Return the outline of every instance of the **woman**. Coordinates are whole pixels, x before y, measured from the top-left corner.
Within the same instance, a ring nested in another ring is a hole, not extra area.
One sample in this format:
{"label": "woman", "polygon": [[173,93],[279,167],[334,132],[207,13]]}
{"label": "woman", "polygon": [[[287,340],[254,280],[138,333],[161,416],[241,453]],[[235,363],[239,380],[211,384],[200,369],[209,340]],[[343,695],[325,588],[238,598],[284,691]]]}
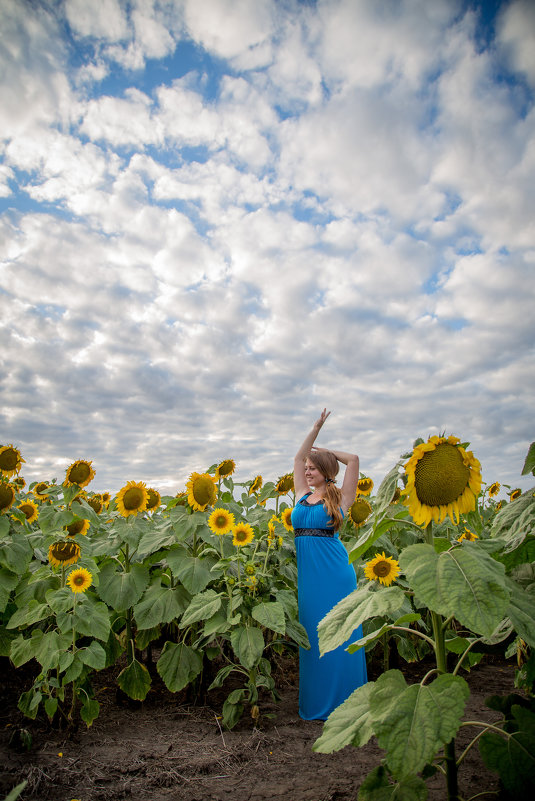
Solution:
{"label": "woman", "polygon": [[[354,501],[359,474],[359,458],[353,454],[315,447],[314,443],[329,414],[325,408],[296,454],[294,465],[294,481],[296,496],[299,500],[292,512],[292,523],[295,533],[298,573],[298,600],[300,621],[307,631],[311,646],[310,650],[300,649],[299,670],[299,715],[306,720],[323,720],[357,688],[367,681],[364,648],[351,655],[346,650],[348,642],[320,658],[317,629],[318,623],[336,604],[356,588],[356,575],[353,567],[349,564],[346,549],[340,541],[337,533],[345,514]],[[341,490],[335,486],[335,479],[341,462],[346,466]],[[360,626],[351,637],[352,642],[362,635]]]}

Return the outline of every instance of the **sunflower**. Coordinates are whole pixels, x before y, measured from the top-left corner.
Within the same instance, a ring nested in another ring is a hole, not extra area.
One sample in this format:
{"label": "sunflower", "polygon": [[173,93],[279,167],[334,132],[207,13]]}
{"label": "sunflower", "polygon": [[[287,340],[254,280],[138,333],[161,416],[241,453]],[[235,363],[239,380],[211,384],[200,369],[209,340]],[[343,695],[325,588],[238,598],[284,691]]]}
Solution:
{"label": "sunflower", "polygon": [[213,505],[217,494],[217,490],[214,478],[209,473],[199,474],[195,472],[191,474],[186,486],[188,497],[188,502],[194,510],[203,511],[209,506]]}
{"label": "sunflower", "polygon": [[238,547],[249,544],[254,538],[254,533],[252,528],[249,524],[245,523],[238,523],[233,530],[233,544]]}
{"label": "sunflower", "polygon": [[281,513],[281,521],[287,531],[291,532],[293,529],[291,518],[292,512],[293,511],[292,507],[286,507]]}
{"label": "sunflower", "polygon": [[66,471],[66,477],[64,483],[67,486],[76,485],[81,488],[86,487],[95,476],[95,472],[92,468],[92,462],[84,460],[77,460],[68,467]]}
{"label": "sunflower", "polygon": [[13,484],[17,491],[19,491],[23,490],[26,485],[26,482],[24,478],[20,476],[16,476],[18,477],[13,478],[11,483]]}
{"label": "sunflower", "polygon": [[287,473],[278,479],[275,488],[276,492],[280,495],[286,494],[294,489],[294,480],[293,473]]}
{"label": "sunflower", "polygon": [[89,520],[83,519],[79,519],[66,526],[66,530],[67,536],[73,537],[77,535],[86,535],[89,528],[90,524]]}
{"label": "sunflower", "polygon": [[149,496],[146,511],[154,512],[160,506],[161,502],[161,497],[160,493],[156,490],[152,488],[147,488],[148,496]]}
{"label": "sunflower", "polygon": [[256,589],[258,582],[257,577],[254,575],[249,575],[246,577],[245,584],[246,588],[254,591]]}
{"label": "sunflower", "polygon": [[373,480],[368,477],[364,477],[358,480],[356,494],[359,495],[367,496],[371,494],[374,484]]}
{"label": "sunflower", "polygon": [[70,541],[58,541],[49,546],[48,557],[50,563],[55,566],[67,566],[78,561],[81,552],[80,547],[77,543]]}
{"label": "sunflower", "polygon": [[349,516],[355,527],[358,528],[364,524],[372,513],[372,507],[366,499],[358,495],[349,510]]}
{"label": "sunflower", "polygon": [[223,535],[229,533],[233,528],[235,524],[235,519],[234,514],[223,508],[216,508],[211,514],[208,519],[208,526],[213,533],[217,535]]}
{"label": "sunflower", "polygon": [[499,482],[495,482],[488,486],[488,494],[490,498],[497,496],[500,491],[501,486]]}
{"label": "sunflower", "polygon": [[119,492],[116,498],[116,505],[119,512],[123,517],[127,517],[145,511],[147,506],[149,495],[145,483],[141,482],[129,481]]}
{"label": "sunflower", "polygon": [[445,437],[431,436],[427,442],[415,446],[411,457],[405,466],[407,478],[407,505],[415,523],[419,525],[427,525],[432,521],[441,522],[447,514],[456,525],[459,520],[459,515],[474,510],[476,500],[481,488],[481,479],[480,464],[470,451],[465,451],[459,443],[459,439],[453,436]]}
{"label": "sunflower", "polygon": [[38,507],[32,500],[27,500],[20,504],[16,507],[21,510],[24,514],[26,518],[26,522],[31,523],[38,519]]}
{"label": "sunflower", "polygon": [[101,496],[102,500],[105,507],[107,508],[111,499],[111,495],[109,492],[105,492],[101,494]]}
{"label": "sunflower", "polygon": [[248,491],[249,496],[253,494],[258,492],[262,487],[263,483],[263,479],[261,475],[257,475],[252,481]]}
{"label": "sunflower", "polygon": [[15,488],[10,484],[6,482],[0,481],[0,511],[3,512],[10,508],[14,502],[15,498]]}
{"label": "sunflower", "polygon": [[18,473],[22,465],[25,461],[22,457],[20,451],[11,444],[0,447],[0,474],[8,478]]}
{"label": "sunflower", "polygon": [[506,502],[504,500],[500,500],[496,505],[495,508],[495,512],[497,512],[501,510],[505,505]]}
{"label": "sunflower", "polygon": [[392,498],[391,503],[394,504],[398,503],[401,497],[401,489],[398,487],[395,488],[394,494]]}
{"label": "sunflower", "polygon": [[188,493],[183,491],[184,492],[179,492],[174,496],[177,500],[177,504],[175,505],[184,506],[187,504],[188,498]]}
{"label": "sunflower", "polygon": [[45,482],[40,482],[34,486],[32,491],[35,497],[42,501],[47,500],[49,496],[46,491],[50,486]]}
{"label": "sunflower", "polygon": [[100,514],[104,507],[104,502],[101,494],[95,494],[90,497],[86,497],[85,499],[88,505],[94,510],[96,514]]}
{"label": "sunflower", "polygon": [[512,501],[518,498],[522,494],[522,490],[520,488],[516,488],[509,493],[510,501]]}
{"label": "sunflower", "polygon": [[365,577],[370,580],[378,581],[388,587],[397,577],[400,571],[399,562],[391,557],[387,557],[384,552],[382,554],[376,553],[374,558],[365,564],[364,571]]}
{"label": "sunflower", "polygon": [[92,575],[86,568],[77,568],[69,573],[66,583],[71,589],[73,593],[79,593],[84,592],[91,586],[92,580]]}
{"label": "sunflower", "polygon": [[463,540],[470,541],[474,541],[480,537],[469,529],[465,527],[462,533],[457,539],[457,541],[462,542]]}
{"label": "sunflower", "polygon": [[232,459],[228,459],[223,461],[217,466],[215,475],[215,479],[217,482],[220,478],[224,478],[232,475],[236,467],[235,463]]}

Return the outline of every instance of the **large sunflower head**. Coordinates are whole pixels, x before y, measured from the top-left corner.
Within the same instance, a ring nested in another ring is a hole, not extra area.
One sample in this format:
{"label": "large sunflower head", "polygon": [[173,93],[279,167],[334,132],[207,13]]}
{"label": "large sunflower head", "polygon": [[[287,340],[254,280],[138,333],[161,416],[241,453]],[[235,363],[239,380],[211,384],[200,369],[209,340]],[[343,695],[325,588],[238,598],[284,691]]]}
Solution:
{"label": "large sunflower head", "polygon": [[15,500],[15,488],[9,483],[0,480],[0,512],[4,512],[11,507]]}
{"label": "large sunflower head", "polygon": [[129,481],[119,492],[116,498],[116,503],[117,509],[123,517],[128,517],[137,514],[146,510],[149,496],[145,483],[141,482]]}
{"label": "large sunflower head", "polygon": [[236,467],[235,462],[231,459],[226,459],[219,464],[216,469],[215,478],[216,481],[220,479],[232,475]]}
{"label": "large sunflower head", "polygon": [[72,541],[57,541],[50,545],[48,553],[48,558],[50,563],[55,566],[67,566],[75,563],[79,559],[81,550],[79,545]]}
{"label": "large sunflower head", "polygon": [[372,513],[372,508],[369,502],[364,498],[357,495],[355,500],[349,510],[349,517],[357,529],[364,524]]}
{"label": "large sunflower head", "polygon": [[217,535],[223,535],[228,533],[233,529],[235,522],[234,514],[223,508],[216,508],[211,514],[208,519],[208,526],[213,533]]}
{"label": "large sunflower head", "polygon": [[32,500],[27,500],[19,504],[17,508],[21,510],[24,514],[26,518],[26,523],[33,523],[38,517],[38,506]]}
{"label": "large sunflower head", "polygon": [[67,536],[73,537],[79,535],[86,535],[91,523],[88,521],[90,520],[82,519],[81,518],[66,526],[66,532]]}
{"label": "large sunflower head", "polygon": [[294,478],[293,473],[287,473],[278,479],[275,488],[276,492],[280,495],[283,495],[288,493],[294,489]]}
{"label": "large sunflower head", "polygon": [[8,478],[18,473],[22,465],[25,461],[22,457],[20,451],[11,444],[10,445],[0,446],[0,474]]}
{"label": "large sunflower head", "polygon": [[261,475],[257,475],[252,481],[248,491],[249,496],[253,494],[258,492],[262,487],[263,483],[263,479]]}
{"label": "large sunflower head", "polygon": [[66,583],[71,589],[73,593],[81,593],[86,591],[91,586],[92,580],[92,575],[86,568],[79,568],[71,571],[68,576]]}
{"label": "large sunflower head", "polygon": [[148,501],[146,511],[153,512],[157,510],[161,503],[161,497],[160,493],[156,490],[152,488],[147,488],[148,496]]}
{"label": "large sunflower head", "polygon": [[281,513],[280,517],[282,523],[287,531],[291,532],[293,529],[291,517],[293,511],[292,507],[286,507]]}
{"label": "large sunflower head", "polygon": [[238,547],[244,546],[251,542],[254,538],[254,533],[252,528],[248,523],[241,522],[236,525],[233,530],[233,544]]}
{"label": "large sunflower head", "polygon": [[445,437],[431,436],[427,443],[416,444],[411,457],[405,466],[407,481],[406,489],[409,512],[418,525],[428,525],[431,521],[440,522],[448,515],[456,525],[460,515],[474,510],[477,497],[481,488],[481,475],[480,464],[470,451],[466,451],[459,443],[459,439],[453,436]]}
{"label": "large sunflower head", "polygon": [[358,480],[356,494],[359,495],[367,496],[371,494],[374,484],[373,480],[368,477],[363,477]]}
{"label": "large sunflower head", "polygon": [[35,497],[42,501],[48,500],[48,496],[47,492],[49,485],[45,482],[40,482],[34,486],[32,490]]}
{"label": "large sunflower head", "polygon": [[489,485],[487,489],[489,497],[491,498],[495,497],[499,494],[501,486],[499,482],[496,481]]}
{"label": "large sunflower head", "polygon": [[186,486],[188,497],[188,502],[193,509],[199,511],[204,511],[207,506],[212,506],[215,501],[217,493],[217,489],[214,478],[209,473],[199,474],[195,472],[191,474]]}
{"label": "large sunflower head", "polygon": [[365,577],[370,580],[378,581],[388,587],[397,577],[400,571],[399,565],[398,561],[384,554],[384,550],[382,554],[376,553],[373,559],[366,563],[364,570]]}
{"label": "large sunflower head", "polygon": [[66,477],[64,483],[67,486],[76,485],[83,489],[95,476],[95,472],[92,467],[92,462],[84,460],[77,460],[68,467],[66,471]]}
{"label": "large sunflower head", "polygon": [[85,498],[86,501],[90,507],[94,510],[96,514],[100,514],[104,508],[104,503],[102,495],[97,493]]}

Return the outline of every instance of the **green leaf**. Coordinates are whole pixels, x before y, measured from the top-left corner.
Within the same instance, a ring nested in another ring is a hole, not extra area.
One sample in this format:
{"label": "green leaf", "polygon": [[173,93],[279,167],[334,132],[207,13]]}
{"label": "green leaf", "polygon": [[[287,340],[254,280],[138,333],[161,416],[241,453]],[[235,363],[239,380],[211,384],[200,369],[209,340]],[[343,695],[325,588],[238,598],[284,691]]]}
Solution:
{"label": "green leaf", "polygon": [[10,658],[15,667],[20,667],[31,659],[34,658],[43,636],[43,632],[39,630],[33,631],[31,637],[25,639],[22,635],[13,640],[10,651]]}
{"label": "green leaf", "polygon": [[530,472],[535,475],[535,442],[530,444],[530,445],[521,474],[524,475],[528,474]]}
{"label": "green leaf", "polygon": [[510,603],[506,611],[507,616],[513,625],[515,630],[528,644],[531,648],[535,648],[535,596],[525,590],[512,580],[508,578],[507,581],[511,594]]}
{"label": "green leaf", "polygon": [[284,635],[286,631],[284,608],[280,602],[276,601],[274,602],[262,602],[253,607],[252,612],[252,617],[263,626],[280,634]]}
{"label": "green leaf", "polygon": [[294,619],[286,620],[286,635],[300,647],[310,651],[310,647],[311,647],[306,630],[300,622]]}
{"label": "green leaf", "polygon": [[77,652],[74,655],[72,660],[68,667],[67,667],[63,676],[63,687],[70,683],[76,680],[82,673],[84,669],[84,665],[81,658]]}
{"label": "green leaf", "polygon": [[27,784],[27,780],[25,780],[13,788],[7,796],[6,795],[5,801],[16,801],[19,797],[22,792],[25,788]]}
{"label": "green leaf", "polygon": [[415,776],[401,782],[390,784],[386,770],[383,766],[378,766],[371,771],[362,783],[357,796],[358,801],[424,801],[427,797],[428,792],[426,783],[422,778]]}
{"label": "green leaf", "polygon": [[50,607],[46,604],[41,604],[35,600],[31,600],[27,607],[19,609],[13,614],[7,624],[7,628],[10,629],[31,625],[48,617],[52,614]]}
{"label": "green leaf", "polygon": [[150,688],[151,682],[150,675],[146,667],[137,660],[135,658],[128,666],[121,671],[117,678],[117,682],[120,688],[131,698],[135,700],[144,700]]}
{"label": "green leaf", "polygon": [[166,559],[176,579],[179,579],[189,592],[193,594],[200,592],[214,579],[214,575],[211,570],[218,560],[214,557],[194,557],[184,553],[184,549],[179,546],[167,552]]}
{"label": "green leaf", "polygon": [[504,617],[509,601],[510,591],[506,585],[504,566],[497,562],[483,550],[478,549],[478,543],[466,542],[438,555],[432,545],[422,543],[409,546],[400,555],[400,565],[418,599],[434,611],[447,617],[454,615],[464,626],[477,633],[490,636]]}
{"label": "green leaf", "polygon": [[213,590],[209,589],[194,596],[185,612],[183,614],[181,620],[181,628],[201,620],[205,620],[210,618],[218,611],[221,606],[221,595],[217,593]]}
{"label": "green leaf", "polygon": [[383,624],[382,626],[350,644],[346,651],[352,654],[378,639],[384,634],[392,628],[392,624]]}
{"label": "green leaf", "polygon": [[10,527],[10,523],[8,515],[0,514],[0,537],[6,537],[9,533]]}
{"label": "green leaf", "polygon": [[105,603],[100,602],[89,596],[85,596],[79,599],[75,607],[71,610],[64,612],[58,612],[56,618],[58,626],[62,632],[66,633],[73,630],[83,635],[92,636],[103,641],[107,641],[110,629],[110,622],[109,611]]}
{"label": "green leaf", "polygon": [[152,554],[165,547],[171,546],[176,543],[176,537],[173,529],[160,530],[156,529],[149,529],[142,537],[139,544],[137,555],[140,559]]}
{"label": "green leaf", "polygon": [[164,646],[157,664],[157,670],[168,689],[172,692],[177,692],[185,687],[198,676],[202,668],[202,655],[195,649],[183,643],[177,644],[167,641]]}
{"label": "green leaf", "polygon": [[263,634],[259,628],[252,626],[238,626],[232,631],[231,638],[231,645],[241,665],[249,670],[257,665],[262,655],[265,645]]}
{"label": "green leaf", "polygon": [[78,649],[78,653],[83,663],[97,670],[101,670],[105,667],[106,659],[106,653],[104,648],[99,643],[94,640],[89,646]]}
{"label": "green leaf", "polygon": [[152,628],[162,623],[168,623],[179,617],[187,608],[190,597],[184,587],[166,587],[161,585],[159,580],[148,587],[142,599],[134,608],[134,614],[138,629],[147,629]]}
{"label": "green leaf", "polygon": [[0,656],[6,657],[10,656],[11,647],[12,643],[16,637],[15,633],[8,631],[4,626],[0,626]]}
{"label": "green leaf", "polygon": [[19,577],[17,574],[3,568],[0,568],[0,613],[5,611],[11,592],[17,585],[19,581]]}
{"label": "green leaf", "polygon": [[85,698],[85,699],[80,710],[80,716],[86,724],[88,728],[92,725],[93,721],[98,717],[100,710],[100,706],[99,702],[95,699]]}
{"label": "green leaf", "polygon": [[129,572],[116,571],[116,563],[110,561],[104,564],[100,571],[98,592],[103,601],[116,611],[123,611],[136,604],[147,587],[149,582],[149,570],[145,565],[137,563],[132,565]]}
{"label": "green leaf", "polygon": [[374,507],[376,516],[379,519],[392,502],[393,497],[400,478],[400,469],[403,463],[401,460],[392,468],[382,481],[377,491]]}
{"label": "green leaf", "polygon": [[58,706],[58,701],[57,697],[50,696],[45,700],[44,704],[44,708],[46,713],[50,720],[52,720],[57,710]]}
{"label": "green leaf", "polygon": [[35,649],[35,657],[41,665],[43,672],[59,667],[60,660],[64,652],[68,650],[72,642],[72,637],[62,634],[55,630],[47,632],[43,635]]}
{"label": "green leaf", "polygon": [[504,786],[511,796],[520,801],[532,799],[535,791],[535,716],[531,710],[524,709],[514,704],[511,709],[519,729],[510,735],[501,736],[495,732],[485,732],[480,739],[479,746],[482,758],[486,766],[499,774]]}
{"label": "green leaf", "polygon": [[42,699],[42,693],[32,689],[21,694],[18,703],[19,710],[27,717],[31,719],[35,719],[40,704]]}
{"label": "green leaf", "polygon": [[369,707],[369,696],[373,686],[373,681],[359,687],[339,706],[330,714],[324,725],[322,734],[312,746],[312,750],[319,753],[331,753],[339,750],[350,744],[359,747],[365,745],[373,734],[373,729]]}
{"label": "green leaf", "polygon": [[0,544],[0,566],[5,568],[10,571],[19,575],[24,574],[33,556],[33,550],[26,536],[14,531],[8,543]]}
{"label": "green leaf", "polygon": [[408,779],[418,773],[435,755],[440,748],[454,737],[460,724],[469,690],[467,683],[462,678],[448,674],[441,675],[427,686],[419,684],[408,686],[401,672],[392,669],[381,675],[370,692],[369,703],[373,726],[379,745],[387,751],[386,762],[394,777],[400,781]]}
{"label": "green leaf", "polygon": [[355,590],[339,602],[318,624],[319,646],[321,655],[338,647],[346,642],[356,628],[366,620],[376,616],[387,616],[398,611],[405,599],[404,591],[396,586],[386,587],[376,591],[368,584],[363,588]]}
{"label": "green leaf", "polygon": [[298,619],[298,606],[296,593],[290,590],[281,589],[276,591],[275,596],[277,601],[278,601],[283,605],[286,615],[291,619]]}

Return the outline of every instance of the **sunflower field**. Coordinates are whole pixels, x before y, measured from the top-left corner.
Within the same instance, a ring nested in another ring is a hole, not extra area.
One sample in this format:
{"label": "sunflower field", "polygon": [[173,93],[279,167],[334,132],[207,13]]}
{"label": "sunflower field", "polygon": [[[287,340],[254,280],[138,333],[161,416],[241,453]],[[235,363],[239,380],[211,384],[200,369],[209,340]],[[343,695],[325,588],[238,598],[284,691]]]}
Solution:
{"label": "sunflower field", "polygon": [[[113,669],[119,690],[139,702],[151,691],[150,658],[155,654],[157,674],[171,693],[189,690],[193,696],[230,685],[221,712],[223,725],[231,729],[245,712],[256,726],[261,722],[263,698],[278,699],[274,668],[281,653],[297,659],[298,647],[309,648],[306,632],[298,621],[296,564],[291,519],[294,498],[292,473],[265,483],[260,475],[242,483],[234,481],[235,462],[230,458],[190,476],[184,491],[165,497],[142,481],[130,481],[114,496],[89,491],[95,472],[91,462],[81,459],[68,466],[64,479],[24,484],[22,454],[14,445],[0,445],[0,655],[8,657],[13,669],[35,664],[34,679],[19,698],[19,709],[30,719],[39,715],[69,726],[79,717],[90,727],[101,710],[91,682],[98,670]],[[358,589],[340,602],[319,624],[320,648],[324,653],[344,643],[361,623],[364,636],[348,647],[351,651],[361,648],[382,661],[382,675],[355,691],[327,720],[313,750],[327,754],[349,745],[362,746],[374,735],[386,756],[360,787],[358,801],[397,799],[424,801],[427,776],[443,772],[449,801],[461,798],[456,775],[464,754],[456,754],[455,742],[470,689],[462,674],[496,650],[518,663],[516,697],[494,701],[504,720],[493,727],[473,720],[475,739],[487,766],[498,773],[506,790],[519,799],[531,794],[535,772],[535,500],[533,492],[483,482],[479,462],[457,437],[438,436],[416,442],[382,481],[375,495],[373,479],[362,476],[340,534],[357,573]],[[402,670],[390,668],[422,660],[430,669],[420,684],[407,685]],[[535,443],[527,455],[523,473],[535,473]]]}

